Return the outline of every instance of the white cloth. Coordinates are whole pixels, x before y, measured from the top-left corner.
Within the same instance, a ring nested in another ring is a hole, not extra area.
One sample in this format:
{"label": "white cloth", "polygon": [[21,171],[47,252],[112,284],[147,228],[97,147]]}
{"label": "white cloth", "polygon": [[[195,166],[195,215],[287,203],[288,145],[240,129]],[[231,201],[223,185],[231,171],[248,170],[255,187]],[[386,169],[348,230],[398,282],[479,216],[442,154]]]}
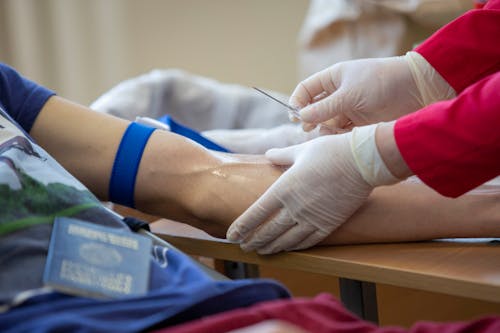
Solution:
{"label": "white cloth", "polygon": [[300,79],[304,78],[335,63],[353,59],[401,55],[410,50],[414,44],[424,39],[440,27],[472,7],[472,0],[312,0],[306,17],[299,35],[299,47]]}
{"label": "white cloth", "polygon": [[[252,89],[238,85],[220,83],[215,80],[191,74],[180,70],[169,69],[167,70],[157,70],[122,82],[91,104],[91,109],[111,114],[133,121],[138,117],[157,118],[168,113],[177,121],[196,130],[206,137],[236,153],[246,153],[261,154],[271,148],[279,148],[301,143],[317,136],[318,132],[308,133],[303,132],[299,125],[289,123],[287,108],[269,99]],[[285,102],[289,97],[275,92],[269,92]]]}
{"label": "white cloth", "polygon": [[[211,79],[195,75],[176,69],[154,70],[146,74],[122,82],[91,104],[92,109],[132,120],[137,116],[147,116],[153,118],[157,118],[167,113],[181,123],[199,131],[215,129],[257,128],[268,128],[283,124],[288,122],[288,114],[285,108],[269,100],[255,91],[246,87],[232,84],[224,84]],[[277,93],[272,93],[286,101],[288,97]]]}

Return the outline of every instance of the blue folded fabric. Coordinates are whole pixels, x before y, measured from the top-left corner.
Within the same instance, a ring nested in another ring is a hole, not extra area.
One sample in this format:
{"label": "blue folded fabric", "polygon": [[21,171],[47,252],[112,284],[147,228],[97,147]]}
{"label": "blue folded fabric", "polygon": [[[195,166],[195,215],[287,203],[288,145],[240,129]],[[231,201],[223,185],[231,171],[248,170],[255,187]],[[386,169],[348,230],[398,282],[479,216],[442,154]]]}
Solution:
{"label": "blue folded fabric", "polygon": [[188,138],[200,144],[206,148],[217,151],[226,152],[230,152],[229,150],[219,145],[205,137],[196,131],[192,129],[173,120],[170,115],[165,115],[157,119],[166,124],[170,127],[170,131]]}

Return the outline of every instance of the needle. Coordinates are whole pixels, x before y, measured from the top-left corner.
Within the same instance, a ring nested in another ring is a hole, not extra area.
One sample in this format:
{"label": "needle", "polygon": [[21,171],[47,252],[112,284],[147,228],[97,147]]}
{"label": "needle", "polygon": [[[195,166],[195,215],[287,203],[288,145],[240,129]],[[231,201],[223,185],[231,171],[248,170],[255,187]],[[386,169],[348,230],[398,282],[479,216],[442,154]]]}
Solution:
{"label": "needle", "polygon": [[253,90],[254,89],[268,97],[284,106],[290,110],[291,110],[292,115],[298,119],[301,120],[300,114],[298,109],[293,107],[292,106],[288,104],[283,102],[267,93],[260,89],[256,87],[253,87]]}
{"label": "needle", "polygon": [[[286,103],[285,103],[274,97],[262,90],[256,87],[251,87],[254,89],[275,101],[282,105],[290,110],[291,110],[291,114],[296,118],[300,120],[302,120],[300,116],[299,109],[296,108]],[[349,131],[351,130],[347,127],[352,127],[353,123],[350,120],[346,125],[347,128],[334,128],[326,124],[322,123],[321,126],[322,127],[328,130],[332,133],[344,133]]]}

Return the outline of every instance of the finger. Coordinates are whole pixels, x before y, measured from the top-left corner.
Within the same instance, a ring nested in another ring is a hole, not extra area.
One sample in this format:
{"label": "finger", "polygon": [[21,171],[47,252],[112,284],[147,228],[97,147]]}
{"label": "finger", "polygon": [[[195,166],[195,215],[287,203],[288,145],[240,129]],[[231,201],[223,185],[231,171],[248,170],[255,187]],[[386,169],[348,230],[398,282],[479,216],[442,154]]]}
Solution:
{"label": "finger", "polygon": [[351,121],[347,122],[344,126],[343,129],[347,131],[351,131],[356,125]]}
{"label": "finger", "polygon": [[296,116],[294,114],[291,110],[288,114],[288,117],[291,122],[296,123],[300,122],[300,119]]}
{"label": "finger", "polygon": [[278,179],[277,183],[273,184],[264,194],[241,215],[230,225],[226,234],[227,239],[231,241],[239,241],[246,238],[252,232],[262,223],[268,219],[282,208],[282,204],[278,199],[281,195],[281,189],[276,186],[279,181]]}
{"label": "finger", "polygon": [[307,236],[309,237],[304,238],[301,242],[289,250],[300,250],[309,248],[314,246],[321,242],[327,235],[329,234],[325,232],[317,229],[312,233]]}
{"label": "finger", "polygon": [[257,249],[258,254],[268,254],[277,253],[283,251],[288,251],[296,247],[301,244],[303,240],[309,238],[311,234],[315,234],[316,228],[309,224],[297,224],[292,228],[291,228],[284,233],[282,235],[266,245]]}
{"label": "finger", "polygon": [[300,116],[303,122],[315,123],[316,124],[326,121],[338,115],[343,108],[342,106],[343,100],[343,92],[337,91],[325,98],[319,101],[306,106],[300,110]]}
{"label": "finger", "polygon": [[314,102],[314,98],[319,95],[325,92],[329,94],[336,89],[332,81],[332,76],[329,69],[326,69],[311,76],[299,83],[293,92],[289,100],[289,104],[295,107],[299,108],[303,108],[308,104]]}
{"label": "finger", "polygon": [[328,93],[324,91],[325,92],[323,92],[318,95],[314,97],[312,102],[314,103],[319,101],[327,97],[328,95],[329,97],[329,93]]}
{"label": "finger", "polygon": [[334,126],[338,128],[345,128],[347,125],[348,124],[352,122],[344,113],[339,113],[337,117],[334,118]]}
{"label": "finger", "polygon": [[301,145],[295,145],[290,147],[280,148],[276,148],[268,150],[265,154],[265,157],[271,162],[276,165],[287,166],[293,164],[295,160],[296,153],[300,146]]}
{"label": "finger", "polygon": [[322,124],[321,123],[319,130],[320,137],[321,136],[328,135],[337,134],[339,129],[335,128]]}
{"label": "finger", "polygon": [[289,229],[294,227],[296,223],[291,219],[286,209],[283,208],[271,219],[262,224],[257,230],[246,239],[242,242],[241,247],[244,251],[251,251],[262,247],[279,237]]}
{"label": "finger", "polygon": [[331,119],[325,122],[321,123],[320,128],[320,135],[324,135],[339,134],[349,131],[350,130],[345,128],[349,125],[347,124],[352,124],[351,120],[348,117],[341,113],[337,115]]}
{"label": "finger", "polygon": [[312,123],[303,122],[302,124],[302,128],[305,132],[309,132],[315,129],[317,125]]}

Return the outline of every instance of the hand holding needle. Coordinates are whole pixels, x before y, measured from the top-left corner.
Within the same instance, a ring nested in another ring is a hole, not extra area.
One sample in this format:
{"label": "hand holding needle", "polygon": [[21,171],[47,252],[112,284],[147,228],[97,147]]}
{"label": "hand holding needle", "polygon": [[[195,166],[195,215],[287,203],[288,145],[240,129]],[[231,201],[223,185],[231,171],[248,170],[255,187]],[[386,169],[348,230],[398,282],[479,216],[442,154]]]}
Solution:
{"label": "hand holding needle", "polygon": [[[262,90],[256,87],[252,88],[256,90],[261,93],[290,110],[289,113],[295,118],[302,121],[300,114],[299,109],[292,106],[276,98]],[[320,132],[322,135],[327,134],[337,134],[346,132],[351,130],[353,125],[350,121],[345,128],[336,128],[338,127],[332,128],[331,126],[324,123],[320,123]]]}

